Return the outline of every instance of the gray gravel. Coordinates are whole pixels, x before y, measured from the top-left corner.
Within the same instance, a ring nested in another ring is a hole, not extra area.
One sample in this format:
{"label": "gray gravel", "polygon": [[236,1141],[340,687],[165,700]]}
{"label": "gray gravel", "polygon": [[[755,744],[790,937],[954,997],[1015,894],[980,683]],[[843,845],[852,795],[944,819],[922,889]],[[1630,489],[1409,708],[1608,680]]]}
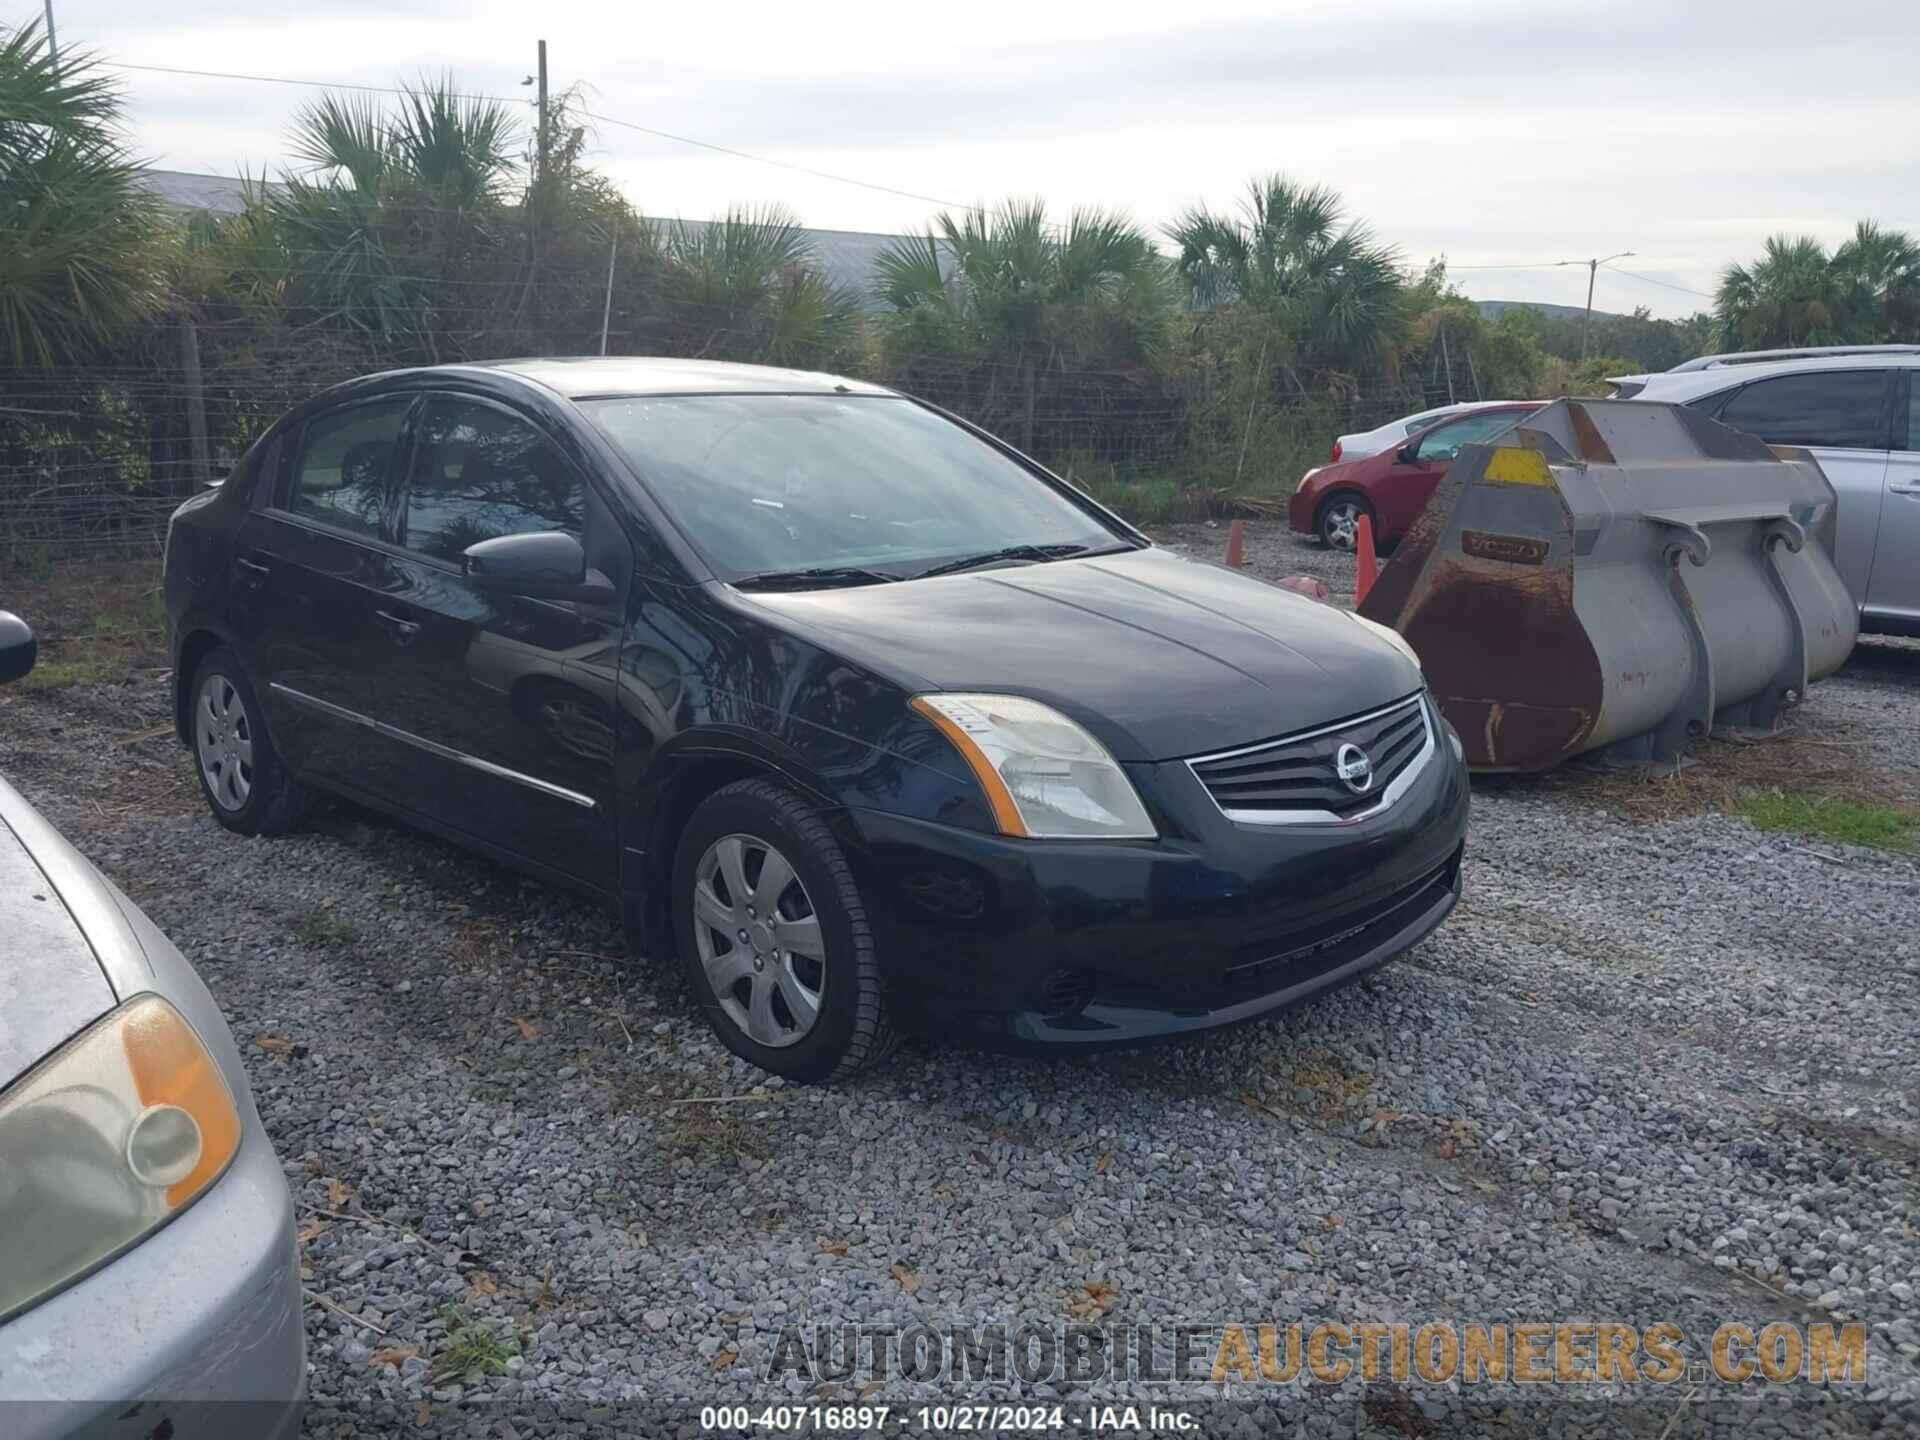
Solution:
{"label": "gray gravel", "polygon": [[[1752,1405],[1722,1434],[1911,1433],[1920,1422],[1920,1192],[1914,1167],[1920,1127],[1920,866],[1903,857],[1801,845],[1716,814],[1640,825],[1540,785],[1478,787],[1460,912],[1435,938],[1366,982],[1274,1021],[1174,1046],[1090,1059],[1019,1061],[912,1045],[883,1070],[841,1090],[783,1089],[723,1052],[672,975],[621,958],[617,929],[591,906],[355,810],[326,808],[305,833],[272,842],[230,837],[202,813],[182,754],[162,739],[122,741],[166,719],[160,683],[0,696],[0,766],[192,957],[228,1012],[303,1215],[310,1312],[314,1435],[376,1434],[482,1396],[563,1402],[853,1397],[860,1387],[762,1379],[785,1325],[1060,1321],[1105,1309],[1104,1322],[1667,1320],[1702,1338],[1723,1321],[1862,1319],[1871,1325],[1869,1381],[1843,1410],[1792,1386],[1800,1411]],[[1364,1434],[1698,1433],[1682,1386],[1604,1409],[1509,1389],[1453,1392],[1351,1381],[1337,1392],[1263,1391],[1271,1415],[1218,1411],[1209,1433]],[[1881,763],[1919,767],[1920,650],[1877,644],[1806,704],[1803,724],[1846,713],[1873,727]],[[1349,564],[1260,526],[1254,541],[1276,575]],[[872,1400],[954,1399],[952,1384],[891,1379]],[[448,1373],[484,1331],[500,1373]],[[1163,1387],[1102,1383],[1098,1397],[1168,1400]],[[1168,536],[1199,551],[1204,526]]]}

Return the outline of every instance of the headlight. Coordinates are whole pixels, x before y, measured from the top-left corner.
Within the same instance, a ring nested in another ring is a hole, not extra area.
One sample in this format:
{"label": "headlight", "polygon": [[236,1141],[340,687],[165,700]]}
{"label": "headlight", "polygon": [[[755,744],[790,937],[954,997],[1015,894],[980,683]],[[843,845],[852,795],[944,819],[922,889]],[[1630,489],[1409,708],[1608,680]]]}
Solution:
{"label": "headlight", "polygon": [[1391,628],[1365,618],[1354,612],[1346,612],[1353,621],[1395,648],[1418,669],[1423,669],[1420,657],[1403,636]]}
{"label": "headlight", "polygon": [[225,1078],[188,1023],[165,1001],[149,993],[128,1001],[0,1094],[0,1321],[82,1277],[185,1208],[218,1178],[239,1147],[240,1119]]}
{"label": "headlight", "polygon": [[1001,832],[1030,838],[1153,838],[1157,833],[1130,781],[1102,745],[1072,720],[1050,707],[1025,698],[999,695],[945,693],[918,697],[911,703],[946,735],[967,762],[986,793]]}

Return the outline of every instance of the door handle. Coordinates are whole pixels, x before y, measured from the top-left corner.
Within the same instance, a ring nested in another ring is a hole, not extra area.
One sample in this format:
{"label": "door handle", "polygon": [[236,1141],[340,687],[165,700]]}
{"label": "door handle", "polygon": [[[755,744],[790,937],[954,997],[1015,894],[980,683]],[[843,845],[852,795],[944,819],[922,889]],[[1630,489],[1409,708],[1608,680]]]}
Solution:
{"label": "door handle", "polygon": [[1920,497],[1920,482],[1904,484],[1893,484],[1888,487],[1891,493],[1909,496]]}
{"label": "door handle", "polygon": [[271,573],[271,566],[243,557],[235,559],[235,568],[242,573],[243,582],[250,586],[259,586]]}
{"label": "door handle", "polygon": [[375,617],[394,632],[395,637],[403,643],[414,635],[420,628],[419,622],[409,620],[404,617],[385,610],[375,611]]}

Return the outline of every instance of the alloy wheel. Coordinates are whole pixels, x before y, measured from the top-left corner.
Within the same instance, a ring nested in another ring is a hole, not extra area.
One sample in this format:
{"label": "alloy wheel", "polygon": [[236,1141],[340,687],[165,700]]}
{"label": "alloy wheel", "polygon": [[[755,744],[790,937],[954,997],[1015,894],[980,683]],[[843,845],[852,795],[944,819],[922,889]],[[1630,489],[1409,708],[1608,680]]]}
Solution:
{"label": "alloy wheel", "polygon": [[231,678],[212,671],[202,678],[194,701],[194,733],[196,753],[210,796],[226,812],[244,808],[253,789],[254,729],[244,701]]}
{"label": "alloy wheel", "polygon": [[1357,548],[1358,524],[1363,511],[1358,501],[1343,499],[1332,502],[1324,513],[1322,525],[1322,534],[1328,544],[1336,549],[1351,550]]}
{"label": "alloy wheel", "polygon": [[759,837],[737,833],[722,837],[707,848],[696,868],[693,895],[694,931],[701,965],[724,1014],[754,1042],[774,1049],[793,1045],[810,1033],[819,1017],[825,980],[825,952],[819,917],[792,865],[774,846]]}

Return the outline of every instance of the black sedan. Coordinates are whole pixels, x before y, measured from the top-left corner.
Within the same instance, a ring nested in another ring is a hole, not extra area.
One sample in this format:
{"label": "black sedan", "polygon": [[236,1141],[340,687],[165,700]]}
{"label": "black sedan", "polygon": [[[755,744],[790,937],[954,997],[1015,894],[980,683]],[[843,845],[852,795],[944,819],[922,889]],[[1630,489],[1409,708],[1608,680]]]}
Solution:
{"label": "black sedan", "polygon": [[593,359],[429,368],[373,376],[321,393],[268,430],[222,486],[182,505],[169,529],[165,592],[176,661],[178,724],[216,819],[242,835],[292,827],[311,789],[331,790],[618,905],[641,953],[678,953],[715,1030],[736,1053],[797,1081],[830,1080],[878,1058],[903,1029],[1007,1046],[1117,1044],[1244,1020],[1357,976],[1427,935],[1456,903],[1469,792],[1457,741],[1428,700],[1415,656],[1390,630],[1257,581],[1178,558],[993,437],[912,398],[828,375],[669,360]]}

